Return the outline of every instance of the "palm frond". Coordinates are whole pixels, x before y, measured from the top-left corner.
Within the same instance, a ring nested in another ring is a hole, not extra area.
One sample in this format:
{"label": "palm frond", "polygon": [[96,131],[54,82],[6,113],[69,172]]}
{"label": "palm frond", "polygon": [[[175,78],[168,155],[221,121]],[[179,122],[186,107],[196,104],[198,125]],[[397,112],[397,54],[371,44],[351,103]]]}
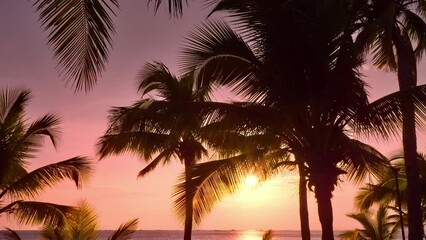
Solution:
{"label": "palm frond", "polygon": [[33,197],[37,195],[46,188],[51,187],[55,184],[66,179],[73,180],[77,187],[81,187],[83,182],[87,180],[92,170],[92,164],[86,157],[75,157],[70,159],[41,167],[23,176],[16,181],[12,183],[0,193],[0,197],[6,195],[18,198]]}
{"label": "palm frond", "polygon": [[354,180],[355,183],[361,183],[370,175],[378,179],[386,172],[390,165],[387,158],[377,150],[371,146],[363,143],[357,140],[350,139],[347,145],[348,162],[344,163],[342,167],[348,174],[348,178]]}
{"label": "palm frond", "polygon": [[97,229],[98,231],[97,215],[91,208],[89,204],[84,199],[77,204],[77,207],[74,212],[73,211],[70,217],[69,216],[70,222],[66,225],[70,229],[65,229],[65,231],[69,231],[70,239],[78,239],[97,240],[98,236]]}
{"label": "palm frond", "polygon": [[152,63],[148,63],[144,65],[143,69],[139,72],[138,76],[139,84],[138,91],[142,92],[142,97],[151,92],[155,90],[159,94],[162,99],[167,100],[181,100],[179,99],[174,99],[172,94],[179,94],[179,82],[176,76],[172,75],[168,68],[164,64],[160,62],[156,62]]}
{"label": "palm frond", "polygon": [[55,227],[53,226],[45,225],[41,230],[39,238],[42,240],[66,240],[71,239],[70,234],[69,236],[69,231],[64,231],[62,227]]}
{"label": "palm frond", "polygon": [[128,152],[138,154],[146,159],[150,159],[152,155],[158,152],[162,152],[170,148],[170,145],[177,145],[177,140],[170,136],[165,134],[161,134],[150,132],[123,132],[118,134],[110,135],[105,135],[101,137],[98,143],[99,150],[98,151],[101,159],[107,156],[114,154],[120,154]]}
{"label": "palm frond", "polygon": [[[385,169],[383,169],[383,173],[377,181],[373,184],[369,184],[359,190],[355,198],[355,205],[361,209],[367,209],[375,203],[396,204],[397,197],[396,184],[398,183],[400,192],[399,193],[403,207],[407,199],[407,182],[404,165],[403,153],[400,152],[390,157],[390,165]],[[421,154],[418,154],[418,161],[420,172],[426,172],[426,162]],[[426,175],[421,174],[420,182],[422,190],[426,186],[426,182],[422,176]],[[426,191],[420,191],[422,196],[426,196]]]}
{"label": "palm frond", "polygon": [[[190,183],[185,183],[185,173],[181,174],[177,183],[174,188],[172,196],[174,198],[173,207],[175,213],[179,220],[183,223],[186,215],[186,202],[191,199],[188,199],[188,196],[193,196],[193,220],[195,224],[199,224],[204,216],[211,211],[214,204],[225,196],[237,190],[239,185],[243,180],[246,173],[243,168],[230,159],[223,160],[211,161],[193,166],[190,171],[186,173],[190,175],[192,179]],[[247,156],[242,156],[233,159],[237,160],[245,159]],[[191,189],[187,189],[187,184],[191,185]]]}
{"label": "palm frond", "polygon": [[380,201],[380,202],[389,204],[394,199],[394,190],[387,187],[383,185],[378,185],[368,184],[367,186],[360,189],[355,197],[354,203],[357,208],[366,210],[370,208],[371,206]]}
{"label": "palm frond", "polygon": [[[178,17],[182,16],[183,10],[183,1],[185,0],[167,0],[167,6],[169,15],[176,17]],[[149,3],[154,2],[154,6],[156,13],[164,0],[148,0],[148,4],[151,4]],[[188,1],[186,0],[185,1],[188,5]]]}
{"label": "palm frond", "polygon": [[51,141],[54,147],[56,147],[57,143],[60,139],[60,131],[58,126],[60,122],[60,118],[53,114],[47,114],[32,122],[24,134],[21,136],[16,145],[14,151],[20,152],[20,158],[31,158],[35,156],[33,154],[39,150],[43,143],[43,137],[48,137]]}
{"label": "palm frond", "polygon": [[363,228],[363,233],[368,236],[371,237],[377,236],[376,235],[376,231],[374,223],[372,219],[370,218],[371,214],[371,213],[366,212],[362,212],[360,213],[352,214],[348,214],[347,216],[354,219],[360,223],[364,229]]}
{"label": "palm frond", "polygon": [[97,216],[96,214],[85,200],[83,200],[78,202],[78,205],[70,214],[63,225],[59,226],[45,225],[41,231],[41,235],[42,239],[49,240],[68,240],[75,239],[96,240],[98,239],[97,220]]}
{"label": "palm frond", "polygon": [[404,14],[405,25],[410,37],[411,40],[417,44],[415,49],[414,49],[416,57],[418,60],[422,58],[423,55],[426,50],[426,24],[424,19],[420,16],[414,12],[409,9],[405,9],[403,10]]}
{"label": "palm frond", "polygon": [[107,239],[109,240],[126,240],[131,239],[132,235],[136,232],[138,223],[138,219],[133,219],[123,224],[115,231],[114,232],[112,236]]}
{"label": "palm frond", "polygon": [[[197,86],[209,85],[209,82],[232,85],[230,84],[239,83],[234,87],[238,93],[246,93],[257,77],[253,75],[262,64],[244,40],[238,35],[227,25],[223,22],[217,21],[213,21],[205,23],[189,34],[186,40],[185,46],[182,51],[181,64],[182,69],[186,73],[196,70],[194,74],[197,82]],[[246,80],[250,80],[248,84]]]}
{"label": "palm frond", "polygon": [[49,31],[48,40],[48,45],[52,46],[54,55],[58,62],[61,74],[67,82],[72,82],[72,86],[77,90],[85,89],[86,91],[91,89],[104,69],[109,55],[109,51],[112,45],[112,35],[115,31],[111,15],[115,15],[114,11],[118,8],[118,0],[79,0],[59,1],[45,0],[35,0],[34,5],[39,15],[39,20],[44,28]]}
{"label": "palm frond", "polygon": [[0,232],[0,235],[3,239],[8,240],[21,240],[21,239],[17,232],[9,228],[5,228],[6,231],[4,231]]}
{"label": "palm frond", "polygon": [[109,121],[109,126],[107,132],[109,134],[114,134],[122,132],[135,131],[149,131],[159,133],[168,133],[169,131],[167,123],[170,123],[170,120],[164,118],[164,111],[174,104],[164,101],[155,101],[151,99],[143,99],[136,102],[128,107],[116,107],[111,109],[108,117]]}
{"label": "palm frond", "polygon": [[341,239],[384,239],[391,240],[396,238],[398,227],[399,219],[397,216],[391,215],[388,212],[389,207],[384,204],[380,204],[375,211],[375,213],[370,211],[364,211],[357,213],[346,215],[358,221],[362,225],[363,229],[356,229],[352,231],[345,232],[344,234],[340,235]]}
{"label": "palm frond", "polygon": [[33,122],[31,124],[28,128],[23,138],[24,140],[29,141],[31,140],[29,138],[37,134],[38,135],[44,135],[50,138],[50,139],[55,147],[59,138],[59,131],[58,126],[60,122],[60,118],[57,116],[53,114],[48,114],[46,115],[45,115]]}
{"label": "palm frond", "polygon": [[385,5],[379,6],[380,10],[380,15],[376,17],[378,26],[375,41],[372,48],[373,52],[373,63],[379,68],[383,68],[388,69],[392,71],[396,71],[397,67],[397,57],[394,48],[393,41],[393,37],[396,29],[393,21],[396,17],[397,12],[395,7],[396,3],[389,2]]}
{"label": "palm frond", "polygon": [[31,94],[29,90],[19,88],[13,89],[6,89],[0,89],[0,123],[4,126],[12,125],[22,119],[24,112],[26,106],[31,97]]}
{"label": "palm frond", "polygon": [[147,174],[155,169],[158,164],[159,164],[162,160],[165,165],[169,161],[173,154],[174,156],[176,149],[175,145],[166,149],[161,152],[153,159],[151,161],[147,166],[138,173],[138,178],[144,177]]}
{"label": "palm frond", "polygon": [[53,226],[59,226],[63,225],[66,221],[68,217],[75,209],[74,207],[67,206],[50,203],[43,202],[27,201],[19,201],[14,206],[11,212],[17,219],[20,223],[25,224],[45,224]]}
{"label": "palm frond", "polygon": [[356,123],[360,125],[352,125],[353,129],[368,136],[373,136],[379,139],[390,139],[388,138],[399,136],[402,129],[402,111],[401,113],[402,99],[408,96],[415,106],[416,122],[417,126],[422,129],[426,128],[425,122],[426,116],[426,85],[421,85],[408,90],[395,92],[373,102],[369,105],[365,112],[360,112]]}

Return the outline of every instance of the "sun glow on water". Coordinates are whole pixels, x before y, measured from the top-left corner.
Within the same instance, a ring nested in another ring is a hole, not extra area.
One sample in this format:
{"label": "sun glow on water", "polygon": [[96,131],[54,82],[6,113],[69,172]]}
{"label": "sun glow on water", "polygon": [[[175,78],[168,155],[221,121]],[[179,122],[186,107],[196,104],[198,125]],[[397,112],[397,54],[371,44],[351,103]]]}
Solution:
{"label": "sun glow on water", "polygon": [[238,238],[236,239],[241,240],[259,240],[262,236],[262,232],[254,230],[245,230],[240,232]]}

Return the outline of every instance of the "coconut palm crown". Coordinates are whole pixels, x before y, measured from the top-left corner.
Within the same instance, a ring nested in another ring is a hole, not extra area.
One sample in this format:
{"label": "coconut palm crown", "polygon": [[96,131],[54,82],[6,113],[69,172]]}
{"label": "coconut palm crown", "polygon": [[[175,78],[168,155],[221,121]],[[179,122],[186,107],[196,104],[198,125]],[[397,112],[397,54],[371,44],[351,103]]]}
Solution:
{"label": "coconut palm crown", "polygon": [[53,114],[47,114],[30,123],[27,122],[25,114],[27,105],[30,99],[30,91],[21,89],[3,89],[0,93],[0,209],[0,215],[9,214],[15,217],[20,223],[27,224],[50,224],[53,226],[62,224],[73,207],[44,202],[30,201],[30,199],[40,194],[44,189],[49,188],[57,183],[67,179],[73,180],[77,187],[81,187],[83,182],[87,179],[92,169],[91,164],[85,157],[75,157],[59,162],[44,166],[29,172],[26,167],[29,165],[29,159],[34,158],[36,153],[42,145],[45,137],[49,138],[55,146],[57,143],[59,131],[58,130],[59,118]]}
{"label": "coconut palm crown", "polygon": [[[140,171],[138,176],[142,177],[157,167],[159,163],[166,164],[173,159],[178,159],[185,167],[185,173],[197,162],[201,160],[203,156],[207,156],[208,153],[196,131],[205,121],[206,116],[201,115],[181,114],[171,111],[176,106],[183,103],[203,102],[209,99],[209,95],[212,89],[208,86],[195,86],[192,75],[188,74],[180,79],[171,74],[167,67],[163,63],[156,62],[146,64],[139,76],[140,83],[139,90],[142,94],[142,99],[129,107],[114,108],[110,113],[110,124],[108,130],[101,138],[98,145],[101,159],[109,155],[130,152],[138,155],[150,163]],[[185,196],[183,200],[185,204],[185,212],[177,211],[178,215],[184,216],[185,234],[185,239],[190,239],[193,220],[192,214],[193,210],[193,196],[187,175],[185,179]],[[195,222],[199,223],[200,219],[196,217]],[[157,96],[150,96],[151,92]]]}

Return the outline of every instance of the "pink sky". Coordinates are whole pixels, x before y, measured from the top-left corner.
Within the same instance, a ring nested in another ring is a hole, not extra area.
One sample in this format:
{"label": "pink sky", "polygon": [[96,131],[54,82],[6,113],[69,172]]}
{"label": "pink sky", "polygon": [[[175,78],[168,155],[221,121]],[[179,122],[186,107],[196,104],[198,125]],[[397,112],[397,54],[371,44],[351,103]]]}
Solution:
{"label": "pink sky", "polygon": [[[178,20],[170,19],[162,9],[155,17],[152,9],[147,9],[144,1],[128,1],[120,1],[121,7],[116,20],[117,35],[107,70],[91,92],[75,94],[73,90],[65,87],[58,76],[51,54],[45,44],[46,38],[28,1],[0,1],[0,87],[22,86],[32,90],[34,97],[29,106],[28,118],[33,119],[48,112],[54,112],[62,116],[62,141],[56,152],[48,143],[34,160],[30,160],[33,168],[78,155],[86,155],[97,161],[94,144],[105,130],[107,112],[111,106],[128,106],[140,97],[136,92],[135,75],[144,63],[154,60],[162,61],[176,73],[176,63],[179,47],[186,33],[205,18],[207,12],[190,0],[191,7],[185,9],[183,18]],[[69,183],[61,184],[42,195],[39,199],[64,204],[75,204],[77,200],[87,199],[98,213],[102,230],[116,228],[121,223],[133,218],[140,218],[139,229],[182,229],[172,213],[170,197],[173,185],[183,167],[177,163],[158,169],[143,179],[136,180],[137,172],[147,164],[143,161],[131,156],[121,156],[108,158],[96,164],[96,170],[90,182],[81,190],[77,190]],[[216,206],[211,214],[206,217],[198,229],[299,229],[297,190],[297,177],[294,173],[284,177],[278,177],[256,188],[246,188],[240,193],[229,197]],[[352,199],[357,188],[344,182],[335,191],[333,200],[335,221],[335,229],[347,229],[354,227],[354,222],[344,215],[353,211]],[[364,74],[371,87],[370,91],[373,100],[398,89],[394,75],[379,71],[366,64]],[[316,201],[310,192],[310,218],[312,230],[320,228],[316,212]],[[399,142],[382,144],[370,142],[385,154],[391,153],[400,148]],[[0,226],[18,228],[13,220],[0,216]],[[425,84],[424,61],[419,64],[419,84]],[[419,134],[418,151],[426,151],[424,134]],[[20,226],[22,230],[29,226]]]}

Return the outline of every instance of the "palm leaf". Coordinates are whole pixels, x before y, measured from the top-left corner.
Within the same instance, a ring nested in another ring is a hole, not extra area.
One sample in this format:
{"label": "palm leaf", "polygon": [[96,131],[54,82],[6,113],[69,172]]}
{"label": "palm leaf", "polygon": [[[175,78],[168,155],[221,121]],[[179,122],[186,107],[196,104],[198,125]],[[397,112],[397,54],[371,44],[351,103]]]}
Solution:
{"label": "palm leaf", "polygon": [[176,146],[172,146],[164,150],[160,153],[153,159],[151,161],[147,166],[138,173],[138,177],[143,177],[147,174],[155,169],[158,164],[162,161],[163,161],[165,165],[169,161],[173,154],[175,154],[176,148]]}
{"label": "palm leaf", "polygon": [[25,201],[19,201],[13,206],[12,212],[19,222],[23,224],[45,224],[53,226],[60,226],[64,224],[67,218],[75,209],[74,207],[67,206],[50,203],[43,202]]}
{"label": "palm leaf", "polygon": [[14,151],[19,152],[21,159],[34,157],[34,153],[42,146],[43,142],[43,137],[48,137],[56,148],[59,139],[60,133],[58,126],[60,122],[60,118],[53,114],[47,114],[36,120],[30,125],[22,137],[18,141],[15,147]]}
{"label": "palm leaf", "polygon": [[142,93],[142,97],[154,90],[159,93],[160,97],[165,100],[182,100],[180,99],[173,99],[172,95],[182,93],[179,90],[179,81],[176,76],[172,75],[167,67],[163,63],[157,62],[152,63],[147,63],[140,72],[138,76],[139,81],[139,85],[138,90]]}
{"label": "palm leaf", "polygon": [[379,184],[381,185],[374,185],[370,184],[360,189],[355,197],[354,201],[356,206],[360,209],[369,209],[371,206],[380,201],[386,204],[390,204],[390,202],[393,202],[396,196],[395,193],[394,189],[391,189],[385,185]]}
{"label": "palm leaf", "polygon": [[5,195],[18,198],[33,197],[37,195],[46,188],[51,187],[55,184],[63,180],[68,179],[73,180],[77,187],[81,187],[82,183],[87,179],[92,170],[92,163],[84,157],[75,157],[70,159],[41,167],[23,176],[16,181],[12,183],[0,193],[0,198]]}
{"label": "palm leaf", "polygon": [[347,216],[354,219],[360,223],[364,229],[361,231],[365,234],[362,235],[368,235],[366,236],[372,237],[376,236],[376,231],[374,223],[370,217],[371,215],[371,213],[365,212],[360,212],[362,213],[352,214],[348,214]]}
{"label": "palm leaf", "polygon": [[109,119],[109,125],[107,133],[114,134],[122,132],[131,131],[150,131],[158,133],[169,133],[170,131],[167,124],[170,123],[169,118],[164,118],[164,111],[174,104],[166,101],[156,101],[148,99],[144,99],[134,103],[134,104],[128,107],[116,107],[110,110]]}
{"label": "palm leaf", "polygon": [[70,239],[79,239],[96,240],[98,239],[97,228],[97,214],[92,210],[90,206],[87,202],[83,200],[78,203],[78,207],[72,214],[69,218],[70,218],[68,230],[70,235]]}
{"label": "palm leaf", "polygon": [[404,9],[404,15],[405,25],[409,33],[410,38],[417,44],[417,45],[414,51],[417,59],[421,59],[423,55],[426,50],[426,24],[422,17],[415,13],[409,9]]}
{"label": "palm leaf", "polygon": [[388,214],[388,207],[384,204],[380,204],[376,210],[375,214],[369,211],[363,211],[358,213],[352,214],[346,215],[358,221],[362,225],[363,229],[356,229],[352,231],[348,231],[338,236],[342,239],[384,239],[391,240],[396,238],[398,228],[399,218],[396,216]]}
{"label": "palm leaf", "polygon": [[57,116],[53,114],[48,114],[43,116],[35,121],[31,123],[23,137],[24,142],[33,142],[30,138],[35,135],[44,135],[50,138],[50,139],[55,147],[59,138],[59,131],[57,127],[58,126],[60,122],[60,118]]}
{"label": "palm leaf", "polygon": [[[407,181],[404,168],[403,153],[398,153],[390,158],[391,165],[386,168],[381,176],[375,184],[369,184],[359,190],[355,198],[355,204],[358,208],[363,209],[367,209],[371,206],[376,203],[392,204],[396,204],[397,194],[396,190],[396,186],[397,180],[399,187],[401,200],[403,205],[407,202],[407,194],[406,190],[407,185]],[[421,154],[418,154],[418,159],[419,169],[425,169],[426,162]],[[423,189],[426,183],[423,177],[420,178],[421,189]],[[421,191],[422,196],[426,196],[426,191]],[[397,169],[399,170],[396,174],[393,169]],[[421,176],[425,176],[422,173]]]}
{"label": "palm leaf", "polygon": [[63,229],[62,227],[60,228],[47,225],[45,225],[41,231],[40,234],[40,239],[43,240],[66,240],[71,239],[68,231],[63,231]]}
{"label": "palm leaf", "polygon": [[101,159],[109,155],[115,154],[119,154],[129,152],[134,153],[140,155],[146,159],[150,159],[152,155],[156,153],[165,151],[170,148],[171,144],[176,146],[177,143],[175,139],[169,135],[150,132],[122,132],[122,133],[107,135],[102,136],[98,143],[99,150],[98,151]]}
{"label": "palm leaf", "polygon": [[61,74],[67,82],[72,81],[72,85],[77,91],[82,89],[89,90],[95,84],[99,76],[104,69],[107,61],[112,43],[111,35],[115,33],[114,26],[110,15],[115,15],[114,11],[118,6],[118,1],[114,0],[70,0],[66,1],[46,0],[35,0],[34,5],[40,16],[39,20],[45,29],[49,31],[48,44],[53,47],[54,56],[58,61]]}
{"label": "palm leaf", "polygon": [[70,240],[75,239],[96,240],[98,239],[97,224],[97,217],[96,213],[92,210],[87,202],[83,200],[84,201],[79,201],[78,206],[70,214],[63,225],[59,226],[45,225],[41,231],[41,235],[42,239],[51,240]]}
{"label": "palm leaf", "polygon": [[393,137],[399,136],[402,129],[402,116],[401,107],[403,98],[408,96],[413,103],[415,108],[416,125],[422,129],[426,128],[425,122],[426,116],[426,85],[420,85],[408,90],[395,92],[377,100],[369,104],[368,108],[364,112],[360,112],[357,116],[358,119],[350,126],[359,133],[362,133],[368,136],[373,136],[379,139],[387,139]]}
{"label": "palm leaf", "polygon": [[389,2],[384,5],[378,7],[381,14],[378,16],[376,16],[377,22],[377,32],[376,40],[373,44],[373,63],[379,68],[385,68],[394,71],[397,69],[397,58],[394,49],[392,39],[396,29],[393,20],[397,15],[395,3]]}
{"label": "palm leaf", "polygon": [[132,235],[136,232],[138,223],[138,219],[133,219],[123,224],[115,231],[114,232],[112,236],[107,239],[109,240],[126,240],[131,239]]}
{"label": "palm leaf", "polygon": [[[244,40],[238,35],[227,25],[223,22],[217,21],[214,21],[205,23],[197,28],[194,32],[190,33],[186,40],[185,46],[182,52],[182,56],[181,65],[184,72],[191,72],[195,69],[197,69],[194,74],[197,81],[197,86],[205,85],[209,85],[209,81],[224,84],[228,84],[239,83],[234,87],[238,93],[248,93],[250,86],[256,79],[253,74],[262,64]],[[250,80],[248,84],[246,80]]]}
{"label": "palm leaf", "polygon": [[6,231],[1,232],[0,235],[0,236],[6,240],[21,240],[20,236],[17,233],[17,232],[9,228],[5,228]]}
{"label": "palm leaf", "polygon": [[[190,174],[192,179],[190,183],[191,189],[186,189],[185,178],[185,173],[181,174],[177,183],[174,188],[172,196],[174,198],[173,207],[175,213],[179,220],[183,223],[186,215],[186,206],[187,196],[193,195],[193,220],[195,224],[199,224],[204,216],[210,212],[214,204],[225,196],[237,190],[239,185],[243,180],[245,175],[242,167],[237,168],[236,164],[229,159],[223,160],[211,161],[194,166],[187,174]],[[239,156],[240,160],[246,156]]]}
{"label": "palm leaf", "polygon": [[352,139],[348,139],[347,149],[348,159],[347,163],[345,160],[342,167],[348,174],[348,178],[354,180],[355,183],[362,183],[368,176],[372,176],[377,179],[383,175],[383,169],[386,169],[390,166],[387,158],[378,151],[369,145],[363,143],[357,140]]}
{"label": "palm leaf", "polygon": [[[172,16],[176,17],[180,17],[182,15],[183,9],[183,2],[184,0],[167,0],[168,6],[167,4],[168,9],[168,13]],[[157,12],[163,1],[164,0],[148,0],[148,4],[152,2],[154,2],[155,11]],[[185,0],[185,2],[188,3],[188,2],[189,1]]]}
{"label": "palm leaf", "polygon": [[0,123],[4,126],[12,125],[22,119],[24,113],[24,109],[27,103],[31,97],[30,91],[18,88],[16,89],[1,89],[0,94]]}

